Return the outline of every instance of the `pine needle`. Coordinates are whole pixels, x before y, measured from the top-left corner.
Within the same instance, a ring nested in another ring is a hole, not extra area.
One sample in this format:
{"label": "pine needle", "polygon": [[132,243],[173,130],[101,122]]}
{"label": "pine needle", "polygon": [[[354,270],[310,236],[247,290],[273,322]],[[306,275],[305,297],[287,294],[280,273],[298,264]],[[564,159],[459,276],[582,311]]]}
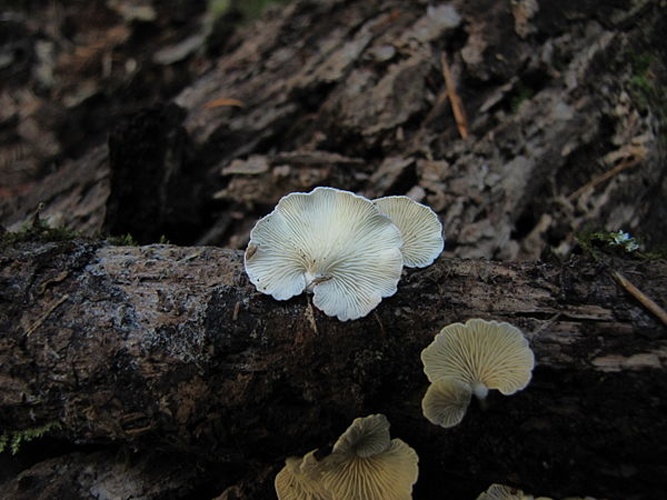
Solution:
{"label": "pine needle", "polygon": [[467,120],[461,99],[456,89],[456,85],[450,70],[446,55],[442,52],[440,60],[448,96],[451,104],[452,110],[459,133],[462,139],[466,139],[468,136],[468,129]]}
{"label": "pine needle", "polygon": [[642,304],[645,308],[655,316],[667,327],[667,312],[650,298],[648,297],[618,271],[614,271],[611,273],[615,281]]}

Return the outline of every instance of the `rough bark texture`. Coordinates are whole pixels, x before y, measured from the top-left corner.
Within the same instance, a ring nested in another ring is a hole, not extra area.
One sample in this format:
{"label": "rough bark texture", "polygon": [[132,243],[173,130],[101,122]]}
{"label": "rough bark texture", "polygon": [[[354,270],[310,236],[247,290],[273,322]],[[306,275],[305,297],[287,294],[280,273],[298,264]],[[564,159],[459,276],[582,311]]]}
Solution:
{"label": "rough bark texture", "polygon": [[[183,60],[165,68],[156,45],[153,59],[133,55],[140,29],[136,24],[116,26],[106,12],[105,50],[114,55],[111,76],[95,82],[94,95],[112,95],[107,108],[112,117],[102,129],[111,131],[110,144],[87,149],[84,157],[60,159],[58,171],[43,184],[14,186],[0,201],[3,226],[16,227],[31,217],[40,201],[51,223],[94,234],[105,226],[115,234],[134,233],[139,242],[158,241],[161,234],[177,244],[218,244],[239,249],[245,245],[251,225],[285,194],[327,184],[375,196],[407,193],[431,205],[443,217],[449,236],[448,255],[470,258],[537,258],[545,246],[567,255],[576,231],[590,227],[629,230],[651,245],[666,244],[664,145],[667,104],[663,91],[666,81],[665,10],[660,1],[630,0],[613,3],[596,0],[560,2],[461,0],[426,7],[427,1],[306,1],[292,3],[228,40],[219,59],[203,59],[197,50],[183,52]],[[125,94],[135,79],[145,85],[153,72],[170,72],[190,81],[169,105],[156,98],[125,104]],[[26,92],[7,91],[7,123],[19,138],[37,120],[33,114],[20,115],[20,102],[35,113],[49,105],[62,109],[57,86],[45,104],[23,103]],[[443,53],[468,120],[468,138],[461,140],[443,77]],[[66,71],[67,51],[62,49],[55,60],[56,84],[70,83],[61,93],[85,94],[89,79],[74,80]],[[67,120],[74,136],[84,134],[84,124],[101,114],[99,107],[73,108],[86,119]],[[140,61],[137,72],[123,75],[122,65]],[[156,116],[166,116],[160,127],[143,122]],[[173,102],[184,109],[183,131]],[[133,192],[145,182],[148,195],[137,197]],[[241,105],[206,106],[220,99]],[[133,109],[151,104],[156,108],[133,113]],[[40,161],[52,167],[54,159],[48,155]],[[64,126],[56,121],[52,136]],[[113,32],[124,34],[114,42]]]}
{"label": "rough bark texture", "polygon": [[[206,247],[186,248],[169,246],[113,247],[73,240],[65,243],[25,244],[4,248],[1,255],[0,426],[10,432],[57,422],[61,427],[49,434],[65,442],[125,452],[97,451],[88,460],[78,452],[39,465],[2,486],[2,498],[52,498],[56,483],[75,480],[69,498],[89,498],[84,492],[107,487],[111,499],[127,491],[150,498],[182,498],[197,491],[205,499],[237,483],[236,492],[243,498],[271,498],[272,477],[287,456],[330,445],[355,417],[377,412],[385,413],[392,424],[392,434],[407,441],[420,454],[420,477],[414,498],[473,498],[493,481],[521,485],[525,490],[557,498],[577,493],[613,499],[659,498],[666,485],[667,429],[665,418],[667,343],[665,327],[613,281],[605,267],[612,266],[641,286],[643,292],[664,304],[667,285],[667,263],[621,259],[602,263],[580,258],[554,264],[443,260],[424,270],[406,272],[396,293],[362,321],[340,322],[315,311],[312,325],[305,295],[283,303],[257,293],[247,281],[239,252]],[[447,430],[432,425],[421,416],[420,401],[428,384],[418,355],[443,325],[476,316],[510,321],[525,330],[539,361],[529,388],[511,397],[492,396],[487,411],[473,406],[460,426]],[[158,456],[171,480],[157,486],[148,459]],[[113,486],[112,469],[126,467],[128,480]],[[62,477],[44,476],[55,468]]]}
{"label": "rough bark texture", "polygon": [[[0,257],[0,435],[11,439],[51,428],[45,437],[24,445],[17,458],[0,454],[0,497],[11,499],[91,498],[272,498],[272,479],[286,456],[329,445],[355,417],[373,412],[387,413],[394,434],[418,449],[422,468],[414,498],[473,498],[493,481],[515,484],[536,495],[586,494],[612,499],[664,498],[667,456],[665,406],[666,330],[608,276],[607,267],[616,268],[664,307],[667,271],[663,261],[568,258],[564,263],[500,263],[474,259],[538,258],[545,249],[568,256],[580,229],[628,230],[642,238],[645,249],[667,244],[665,153],[667,17],[664,0],[493,1],[301,0],[266,15],[260,22],[232,35],[207,17],[205,2],[37,1],[30,15],[0,15],[0,228],[14,229],[33,219],[38,206],[47,223],[90,235],[130,233],[140,243],[168,240],[193,247],[114,247],[83,241],[3,245]],[[281,304],[256,293],[246,280],[236,248],[245,247],[251,226],[288,192],[309,190],[316,185],[331,185],[373,196],[407,193],[435,208],[446,226],[447,246],[442,260],[426,270],[406,272],[398,293],[363,320],[343,324],[315,312],[314,328],[304,296]],[[418,354],[444,324],[475,316],[510,320],[529,334],[539,362],[530,388],[512,397],[492,397],[488,411],[473,407],[460,426],[446,431],[425,422],[419,404],[426,387]],[[468,121],[464,128],[451,107],[459,99]],[[444,83],[448,68],[455,90]]]}

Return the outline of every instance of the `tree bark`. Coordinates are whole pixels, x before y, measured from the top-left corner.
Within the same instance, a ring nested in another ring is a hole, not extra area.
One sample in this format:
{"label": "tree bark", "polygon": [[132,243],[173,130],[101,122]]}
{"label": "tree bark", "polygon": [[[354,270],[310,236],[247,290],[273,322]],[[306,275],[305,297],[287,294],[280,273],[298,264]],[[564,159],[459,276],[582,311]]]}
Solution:
{"label": "tree bark", "polygon": [[[379,411],[389,416],[393,436],[402,438],[420,453],[420,475],[414,498],[474,498],[492,482],[510,483],[538,496],[588,495],[616,499],[662,499],[667,488],[666,388],[667,339],[664,325],[610,276],[616,269],[664,308],[667,273],[666,262],[624,255],[573,256],[562,262],[501,262],[462,259],[538,257],[546,247],[566,256],[575,245],[574,232],[589,227],[643,233],[646,244],[665,244],[665,158],[665,8],[651,0],[558,2],[457,0],[445,3],[391,0],[304,0],[295,2],[229,39],[219,60],[201,58],[202,33],[176,32],[135,46],[147,24],[124,21],[104,6],[123,2],[92,3],[104,36],[62,37],[72,29],[42,29],[33,39],[53,44],[53,89],[40,80],[39,57],[27,57],[19,73],[29,84],[0,89],[3,111],[0,159],[0,225],[13,229],[34,218],[38,204],[50,224],[89,234],[132,232],[141,243],[161,238],[244,248],[251,225],[285,194],[327,184],[374,196],[407,193],[432,206],[444,221],[448,238],[445,256],[428,269],[405,272],[398,291],[363,320],[341,323],[310,308],[306,295],[282,303],[257,293],[244,276],[240,252],[209,247],[115,247],[85,240],[0,244],[0,440],[25,438],[50,428],[45,436],[24,444],[16,457],[0,454],[0,497],[15,500],[65,498],[272,498],[272,480],[286,457],[329,446],[354,418]],[[473,317],[506,320],[524,329],[539,362],[529,388],[509,398],[493,393],[486,411],[473,405],[460,426],[447,430],[431,425],[421,415],[420,401],[428,385],[418,355],[444,325]],[[57,171],[41,180],[6,181],[56,166]],[[102,54],[111,64],[110,80],[93,73]],[[166,98],[182,88],[172,101],[134,113],[158,95]],[[29,22],[9,16],[5,25],[28,30]],[[110,128],[108,146],[87,134],[106,136]],[[154,73],[166,80],[151,88]],[[196,32],[206,23],[190,20]]]}
{"label": "tree bark", "polygon": [[[208,492],[209,498],[236,484],[238,498],[271,498],[272,479],[285,457],[329,446],[355,417],[379,412],[388,415],[394,436],[407,441],[420,454],[420,476],[414,498],[437,498],[446,491],[453,498],[473,498],[492,482],[513,483],[532,493],[557,498],[574,494],[608,498],[658,498],[666,484],[667,424],[663,417],[665,410],[667,343],[665,326],[611,278],[610,270],[619,271],[662,306],[666,303],[667,262],[609,256],[596,260],[582,256],[554,263],[472,261],[441,259],[427,269],[405,271],[396,294],[363,319],[342,323],[310,308],[306,295],[282,302],[256,292],[248,282],[239,252],[208,247],[117,247],[77,240],[58,243],[25,243],[2,246],[0,294],[0,427],[10,433],[56,422],[60,427],[50,435],[71,444],[126,450],[135,458],[127,462],[135,480],[151,474],[131,466],[155,455],[172,457],[191,491]],[[493,394],[485,411],[473,405],[460,425],[446,430],[430,424],[421,414],[420,401],[428,384],[418,355],[444,325],[474,317],[511,321],[527,334],[538,362],[528,389],[509,397]],[[2,486],[2,498],[43,498],[24,476]],[[87,462],[69,454],[63,459],[74,468]],[[112,466],[95,455],[88,465]]]}
{"label": "tree bark", "polygon": [[[47,135],[69,141],[89,123],[111,115],[109,151],[101,144],[81,156],[58,159],[59,169],[45,181],[0,193],[0,224],[14,229],[31,218],[40,202],[51,224],[95,235],[105,226],[118,235],[134,232],[138,242],[158,242],[161,236],[180,244],[207,244],[243,248],[253,223],[289,191],[308,191],[317,185],[330,185],[363,193],[370,197],[408,193],[430,205],[443,217],[450,239],[449,256],[497,259],[538,258],[546,246],[567,255],[576,231],[590,227],[631,231],[650,245],[666,245],[667,230],[663,199],[667,194],[664,144],[667,103],[664,97],[667,15],[659,2],[647,0],[561,2],[462,0],[430,5],[427,1],[377,0],[302,0],[288,5],[231,38],[219,60],[200,60],[194,50],[183,62],[165,67],[147,56],[164,51],[159,38],[150,45],[121,44],[117,56],[132,65],[140,61],[138,75],[115,66],[114,79],[96,82],[97,101],[108,102],[109,109],[64,109],[62,95],[90,93],[89,79],[73,80],[64,53],[54,63],[68,85],[44,104],[40,87],[10,94],[17,103],[27,96],[41,96],[23,107],[43,113],[54,107],[66,116],[67,128],[59,121],[35,124],[35,115],[8,111],[8,137],[21,137],[21,131],[37,131],[30,140],[43,144]],[[136,77],[148,84],[152,70],[191,77],[171,103],[131,113],[146,104],[145,91],[128,103],[126,89]],[[122,23],[104,37],[125,29],[129,39],[142,39],[141,24]],[[466,138],[462,137],[451,104],[455,100],[467,117]],[[17,146],[11,140],[6,149],[0,148],[0,164],[14,157]],[[184,109],[184,123],[178,122],[174,103]],[[145,185],[149,196],[136,196],[136,187]],[[449,73],[454,85],[446,85],[444,74]],[[41,159],[50,169],[55,158]]]}

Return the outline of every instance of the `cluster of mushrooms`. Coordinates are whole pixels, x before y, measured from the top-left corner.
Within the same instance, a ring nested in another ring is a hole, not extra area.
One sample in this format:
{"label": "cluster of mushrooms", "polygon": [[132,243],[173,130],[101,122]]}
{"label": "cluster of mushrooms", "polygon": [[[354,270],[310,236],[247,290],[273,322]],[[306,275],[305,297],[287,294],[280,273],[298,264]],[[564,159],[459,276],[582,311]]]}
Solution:
{"label": "cluster of mushrooms", "polygon": [[[453,323],[443,328],[421,354],[425,373],[431,383],[422,402],[423,415],[432,423],[445,427],[452,427],[461,421],[474,394],[483,405],[489,390],[496,389],[508,396],[526,387],[530,380],[534,362],[534,356],[522,331],[507,323],[470,318],[465,324]],[[379,414],[357,419],[337,441],[330,455],[318,461],[315,450],[302,457],[290,457],[275,479],[275,487],[279,500],[409,500],[418,475],[418,458],[416,452],[400,439],[389,440],[389,423],[384,415]],[[478,500],[533,500],[532,496],[525,495],[520,490],[493,484]]]}
{"label": "cluster of mushrooms", "polygon": [[[272,212],[258,221],[251,233],[244,259],[246,272],[257,290],[280,300],[287,300],[306,291],[313,294],[313,305],[328,315],[346,321],[364,317],[386,297],[395,294],[403,267],[427,267],[438,257],[444,248],[443,226],[430,208],[404,196],[393,196],[370,200],[350,192],[328,187],[319,187],[308,193],[292,193],[282,198]],[[507,396],[525,388],[530,381],[535,361],[527,340],[521,331],[509,323],[470,318],[466,323],[454,323],[444,327],[421,353],[424,371],[430,383],[422,402],[423,415],[432,423],[448,428],[461,422],[474,395],[483,406],[489,390],[498,390]],[[390,439],[388,421],[383,414],[356,419],[335,444],[330,454],[320,458],[316,449],[301,457],[290,457],[274,480],[279,500],[409,500],[418,475],[418,458],[416,452],[400,439]],[[522,491],[501,485],[493,485],[477,500],[534,500]]]}
{"label": "cluster of mushrooms", "polygon": [[286,300],[298,295],[305,290],[313,294],[313,305],[328,315],[343,321],[357,319],[367,315],[386,297],[394,295],[403,267],[425,267],[431,264],[444,248],[443,229],[437,215],[430,208],[404,196],[393,196],[371,200],[350,192],[328,187],[318,187],[309,193],[291,193],[281,199],[273,211],[258,221],[250,234],[250,240],[244,258],[245,268],[250,280],[260,292],[270,295],[278,300]]}
{"label": "cluster of mushrooms", "polygon": [[362,418],[357,418],[335,443],[331,453],[322,459],[316,458],[317,450],[313,450],[302,457],[291,457],[286,460],[286,465],[275,477],[275,487],[279,500],[304,499],[316,500],[355,499],[401,500],[411,498],[412,487],[418,477],[418,457],[415,451],[400,439],[390,439],[389,423],[386,417],[380,413]]}
{"label": "cluster of mushrooms", "polygon": [[464,323],[454,323],[444,327],[435,337],[432,343],[422,351],[421,356],[425,374],[431,383],[422,401],[422,408],[424,416],[433,423],[444,427],[451,427],[461,422],[474,394],[483,408],[490,389],[496,389],[505,395],[510,395],[525,388],[530,382],[535,361],[527,340],[519,329],[508,323],[473,318]]}

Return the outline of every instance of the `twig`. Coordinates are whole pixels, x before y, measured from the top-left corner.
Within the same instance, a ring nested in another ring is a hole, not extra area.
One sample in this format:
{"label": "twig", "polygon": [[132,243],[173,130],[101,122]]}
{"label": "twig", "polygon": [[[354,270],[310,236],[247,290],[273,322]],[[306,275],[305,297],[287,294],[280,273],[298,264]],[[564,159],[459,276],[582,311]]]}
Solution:
{"label": "twig", "polygon": [[209,109],[226,106],[239,107],[241,108],[244,107],[244,103],[238,99],[228,98],[220,98],[207,102],[204,106],[205,109]]}
{"label": "twig", "polygon": [[25,332],[26,337],[31,335],[35,330],[41,326],[56,308],[70,298],[69,294],[66,294],[61,297],[42,314],[32,326],[27,329],[26,334]]}
{"label": "twig", "polygon": [[312,304],[312,300],[310,294],[308,294],[307,305],[305,312],[305,316],[311,327],[315,335],[318,335],[319,333],[315,316],[315,312]]}
{"label": "twig", "polygon": [[468,136],[468,129],[466,115],[459,95],[456,90],[456,85],[450,71],[447,59],[446,54],[442,52],[440,60],[443,74],[445,82],[448,96],[451,104],[454,117],[460,136],[465,140]]}
{"label": "twig", "polygon": [[422,127],[427,127],[437,118],[448,99],[448,95],[446,89],[439,94],[435,103],[422,123]]}
{"label": "twig", "polygon": [[626,160],[599,176],[591,180],[568,196],[568,200],[574,200],[588,190],[593,188],[625,170],[635,166],[641,162],[642,158],[635,157]]}
{"label": "twig", "polygon": [[540,328],[533,332],[531,336],[531,340],[538,336],[541,332],[549,328],[562,316],[562,312],[557,312],[548,319]]}
{"label": "twig", "polygon": [[634,297],[650,312],[654,315],[667,327],[667,312],[661,307],[637,288],[618,271],[613,271],[611,274],[615,281]]}

